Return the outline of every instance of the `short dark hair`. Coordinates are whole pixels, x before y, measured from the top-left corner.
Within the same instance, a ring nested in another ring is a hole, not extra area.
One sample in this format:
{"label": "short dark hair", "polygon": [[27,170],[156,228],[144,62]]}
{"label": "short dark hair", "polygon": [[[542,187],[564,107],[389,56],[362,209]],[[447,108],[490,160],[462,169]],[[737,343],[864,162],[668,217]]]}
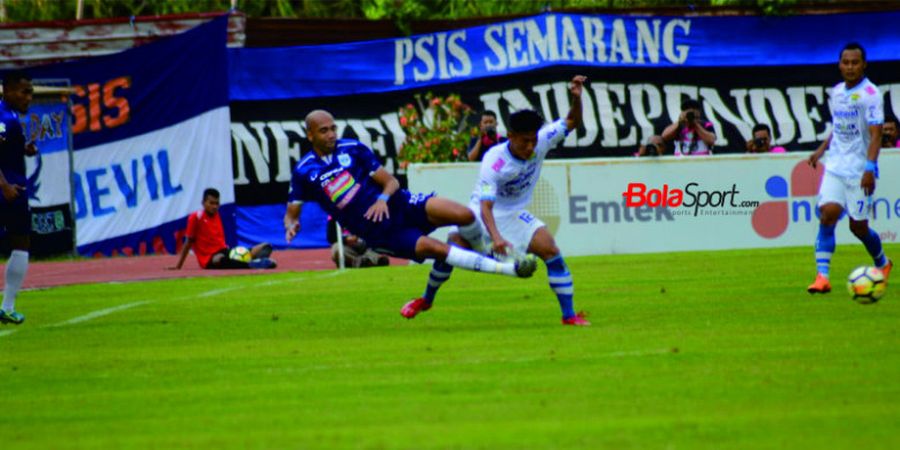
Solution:
{"label": "short dark hair", "polygon": [[220,198],[220,194],[218,190],[214,188],[208,188],[204,190],[203,195],[203,201],[205,201],[208,197],[212,197],[217,199]]}
{"label": "short dark hair", "polygon": [[885,114],[884,121],[884,123],[891,122],[900,125],[900,121],[898,121],[897,117],[892,114],[888,113],[889,114]]}
{"label": "short dark hair", "polygon": [[481,115],[484,116],[490,116],[496,119],[497,118],[497,114],[494,111],[490,110],[484,110]]}
{"label": "short dark hair", "polygon": [[700,102],[694,99],[690,99],[683,101],[681,105],[681,111],[686,111],[690,109],[701,109],[701,105]]}
{"label": "short dark hair", "polygon": [[842,56],[843,52],[849,50],[859,50],[861,53],[862,60],[866,62],[866,52],[862,45],[857,42],[849,42],[844,46],[839,54],[839,60]]}
{"label": "short dark hair", "polygon": [[543,126],[544,122],[543,118],[535,111],[527,109],[515,112],[510,116],[509,125],[510,130],[517,133],[532,132],[538,131]]}
{"label": "short dark hair", "polygon": [[756,133],[758,131],[766,131],[771,137],[771,131],[770,127],[766,124],[762,123],[755,125],[752,130],[752,133]]}
{"label": "short dark hair", "polygon": [[3,78],[2,85],[5,90],[22,81],[30,81],[33,79],[24,72],[20,70],[15,70],[4,73]]}

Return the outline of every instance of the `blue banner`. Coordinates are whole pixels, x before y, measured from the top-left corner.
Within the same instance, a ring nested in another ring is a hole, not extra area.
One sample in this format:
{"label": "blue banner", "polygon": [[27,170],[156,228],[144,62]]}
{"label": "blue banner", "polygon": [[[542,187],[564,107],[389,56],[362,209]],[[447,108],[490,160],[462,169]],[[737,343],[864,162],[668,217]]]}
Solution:
{"label": "blue banner", "polygon": [[28,69],[33,78],[68,79],[73,87],[72,104],[74,147],[76,151],[161,129],[176,124],[210,110],[228,105],[228,79],[225,75],[228,55],[223,43],[227,37],[227,14],[183,33],[119,53]]}
{"label": "blue banner", "polygon": [[71,131],[67,114],[67,104],[62,102],[54,103],[40,103],[32,105],[26,114],[20,116],[26,141],[34,142],[42,155],[46,155],[67,150]]}
{"label": "blue banner", "polygon": [[836,64],[840,48],[849,41],[859,41],[867,50],[869,61],[900,60],[900,12],[868,13],[795,16],[692,17],[547,14],[479,27],[402,38],[334,45],[231,49],[229,57],[232,100],[263,100],[320,97],[395,91],[516,73],[555,66],[577,66],[629,68],[680,68]]}
{"label": "blue banner", "polygon": [[[200,208],[204,188],[219,189],[224,212],[233,211],[234,195],[230,153],[226,37],[227,16],[222,16],[181,34],[116,54],[37,68],[30,71],[34,79],[69,79],[74,88],[71,111],[75,153],[71,185],[78,252],[87,255],[137,254],[175,251],[180,229],[185,228],[187,215]],[[44,182],[69,187],[67,176]],[[235,242],[234,226],[226,227],[229,242]],[[222,219],[233,224],[233,215]],[[53,151],[52,144],[43,151]]]}

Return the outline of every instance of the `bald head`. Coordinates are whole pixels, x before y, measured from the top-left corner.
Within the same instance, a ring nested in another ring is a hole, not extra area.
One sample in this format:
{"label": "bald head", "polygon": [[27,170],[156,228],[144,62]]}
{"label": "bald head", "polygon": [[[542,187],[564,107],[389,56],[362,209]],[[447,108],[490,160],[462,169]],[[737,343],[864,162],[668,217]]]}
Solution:
{"label": "bald head", "polygon": [[321,155],[331,154],[334,150],[337,138],[337,128],[334,122],[333,116],[328,112],[324,110],[312,110],[305,118],[307,133],[308,138],[313,145],[316,152]]}
{"label": "bald head", "polygon": [[305,118],[305,122],[307,129],[311,129],[315,128],[318,124],[325,120],[329,120],[333,121],[333,116],[328,112],[324,110],[319,109],[311,111],[307,114]]}

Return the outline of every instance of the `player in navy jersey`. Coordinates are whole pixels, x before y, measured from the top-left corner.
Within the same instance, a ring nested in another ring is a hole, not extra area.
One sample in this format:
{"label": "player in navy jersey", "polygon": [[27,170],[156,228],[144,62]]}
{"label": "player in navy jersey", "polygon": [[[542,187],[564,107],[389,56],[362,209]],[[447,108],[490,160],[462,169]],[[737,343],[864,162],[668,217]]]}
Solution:
{"label": "player in navy jersey", "polygon": [[314,201],[352,233],[361,237],[376,251],[419,261],[429,258],[444,261],[450,265],[475,271],[530,278],[536,268],[536,259],[532,256],[522,257],[513,262],[500,262],[472,251],[446,244],[427,235],[439,226],[457,225],[462,235],[473,241],[481,242],[481,230],[470,210],[464,206],[433,194],[413,194],[400,188],[399,181],[385,170],[368,147],[355,140],[337,138],[337,128],[331,114],[323,110],[314,110],[306,116],[307,135],[314,149],[304,156],[293,169],[287,208],[284,220],[286,241],[292,240],[300,230],[299,219],[303,202]]}
{"label": "player in navy jersey", "polygon": [[25,166],[25,157],[35,155],[37,150],[33,142],[27,142],[18,116],[27,112],[33,97],[33,86],[30,78],[22,72],[10,72],[3,77],[3,98],[0,102],[0,193],[0,228],[4,228],[8,236],[12,251],[6,266],[4,284],[2,305],[0,305],[0,323],[22,324],[25,316],[15,311],[15,303],[17,295],[27,273],[30,244],[31,216],[29,207]]}

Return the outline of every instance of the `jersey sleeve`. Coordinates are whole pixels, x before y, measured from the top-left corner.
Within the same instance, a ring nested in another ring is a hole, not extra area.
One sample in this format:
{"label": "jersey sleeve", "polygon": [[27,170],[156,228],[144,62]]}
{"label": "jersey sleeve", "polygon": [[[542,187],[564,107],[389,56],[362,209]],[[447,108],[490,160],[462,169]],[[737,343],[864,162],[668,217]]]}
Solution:
{"label": "jersey sleeve", "polygon": [[883,98],[878,89],[873,86],[869,86],[865,88],[867,94],[865,105],[865,117],[868,125],[882,125],[884,122],[884,111]]}
{"label": "jersey sleeve", "polygon": [[374,152],[362,143],[358,143],[355,149],[356,156],[363,169],[370,175],[374,174],[382,166]]}
{"label": "jersey sleeve", "polygon": [[304,191],[302,186],[305,174],[301,173],[299,169],[295,169],[292,173],[288,195],[288,203],[293,204],[301,203],[305,200],[308,200],[303,196]]}
{"label": "jersey sleeve", "polygon": [[554,148],[566,138],[569,131],[567,128],[565,119],[558,119],[558,120],[544,126],[539,130],[538,137],[538,148],[542,149],[545,153]]}
{"label": "jersey sleeve", "polygon": [[188,217],[186,231],[185,236],[190,239],[196,239],[197,228],[198,224],[197,219],[197,213],[191,213]]}
{"label": "jersey sleeve", "polygon": [[504,160],[496,156],[497,152],[492,152],[485,157],[481,164],[479,179],[478,183],[476,187],[480,201],[495,201],[500,181],[500,172],[505,164]]}

